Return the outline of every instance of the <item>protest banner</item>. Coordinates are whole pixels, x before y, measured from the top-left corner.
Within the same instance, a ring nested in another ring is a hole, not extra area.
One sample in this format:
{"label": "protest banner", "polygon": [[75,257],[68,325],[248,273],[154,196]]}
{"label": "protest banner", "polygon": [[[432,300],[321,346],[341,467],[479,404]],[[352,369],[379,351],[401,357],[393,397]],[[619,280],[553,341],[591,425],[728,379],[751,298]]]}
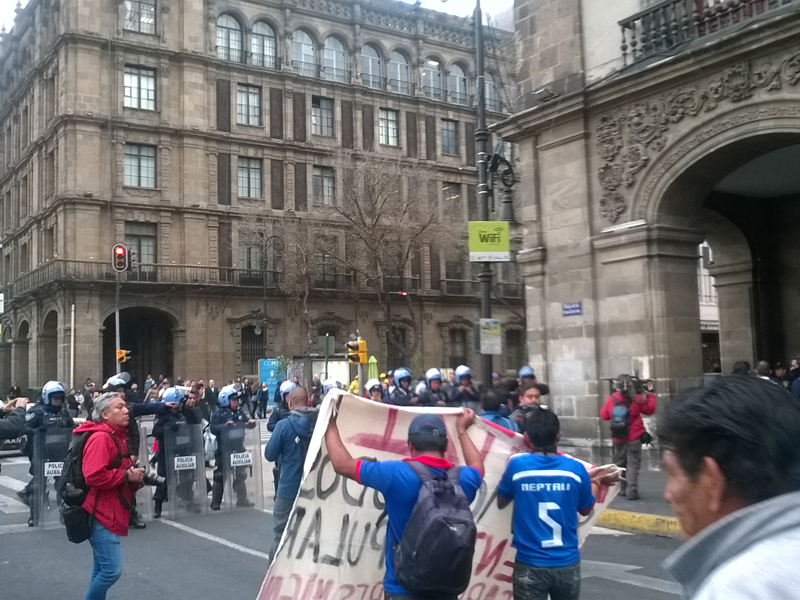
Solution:
{"label": "protest banner", "polygon": [[[446,458],[455,464],[465,464],[457,439],[456,418],[461,408],[408,408],[376,403],[334,389],[324,400],[310,444],[304,470],[305,475],[277,554],[261,587],[258,600],[382,600],[386,535],[386,514],[381,493],[335,474],[325,447],[324,434],[336,402],[341,399],[337,421],[341,437],[353,457],[372,460],[400,460],[408,458],[407,431],[411,420],[422,411],[441,415],[446,423],[449,440]],[[471,582],[461,598],[465,600],[506,600],[512,598],[512,579],[515,551],[511,546],[512,507],[497,509],[497,484],[511,455],[526,451],[522,436],[477,418],[468,433],[483,457],[485,471],[483,483],[471,506],[478,530]],[[602,488],[594,512],[580,522],[579,536],[582,543],[597,518],[618,491],[616,486]]]}

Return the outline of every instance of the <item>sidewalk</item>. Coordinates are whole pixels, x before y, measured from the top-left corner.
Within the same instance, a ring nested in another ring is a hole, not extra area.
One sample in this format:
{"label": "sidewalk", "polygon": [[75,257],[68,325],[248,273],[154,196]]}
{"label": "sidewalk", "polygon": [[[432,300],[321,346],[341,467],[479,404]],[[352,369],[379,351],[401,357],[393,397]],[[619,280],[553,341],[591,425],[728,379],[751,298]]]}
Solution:
{"label": "sidewalk", "polygon": [[667,478],[665,472],[652,470],[641,470],[639,477],[639,492],[642,499],[635,501],[630,501],[621,496],[617,496],[609,508],[600,517],[598,525],[612,529],[669,537],[679,537],[679,531],[678,524],[669,505],[663,498],[663,493]]}

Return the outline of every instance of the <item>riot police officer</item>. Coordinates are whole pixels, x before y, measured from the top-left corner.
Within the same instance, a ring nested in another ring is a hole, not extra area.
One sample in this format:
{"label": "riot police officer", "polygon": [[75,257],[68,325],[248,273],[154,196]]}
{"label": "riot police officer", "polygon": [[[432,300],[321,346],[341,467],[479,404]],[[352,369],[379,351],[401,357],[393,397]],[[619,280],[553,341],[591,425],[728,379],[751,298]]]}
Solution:
{"label": "riot police officer", "polygon": [[470,368],[465,365],[459,365],[455,371],[455,382],[456,386],[451,395],[451,403],[455,406],[464,406],[476,410],[480,406],[479,394],[472,382],[472,373]]}
{"label": "riot police officer", "polygon": [[278,394],[278,400],[273,410],[270,415],[267,426],[268,431],[273,432],[278,422],[289,415],[290,411],[286,400],[287,394],[298,386],[293,382],[288,380],[282,382],[279,387]]}
{"label": "riot police officer", "polygon": [[[256,425],[256,421],[247,417],[239,406],[239,400],[241,396],[241,390],[231,383],[220,390],[218,398],[219,409],[212,414],[210,424],[210,432],[217,437],[218,443],[215,455],[215,466],[213,477],[211,510],[220,510],[223,493],[223,465],[221,435],[223,428],[241,425],[253,429]],[[255,504],[248,499],[245,484],[247,472],[245,467],[235,467],[234,472],[233,490],[237,497],[236,507],[251,507]],[[244,451],[243,443],[236,451]]]}
{"label": "riot police officer", "polygon": [[442,376],[440,371],[435,368],[431,368],[426,373],[427,390],[421,393],[419,397],[419,406],[445,407],[449,405],[450,401],[449,397],[442,387]]}
{"label": "riot police officer", "polygon": [[[75,425],[72,416],[66,411],[65,397],[66,395],[64,385],[56,381],[48,381],[42,389],[41,401],[25,414],[25,424],[22,432],[26,437],[25,452],[31,463],[29,474],[34,475],[33,456],[36,437],[48,430],[60,428],[74,429]],[[34,525],[34,510],[35,504],[32,500],[35,491],[33,478],[18,494],[22,501],[30,507],[29,527]]]}
{"label": "riot police officer", "polygon": [[397,385],[389,396],[387,403],[400,406],[408,406],[417,404],[418,400],[411,388],[411,374],[409,370],[405,368],[399,368],[394,371],[394,377]]}
{"label": "riot police officer", "polygon": [[[157,519],[161,517],[163,502],[167,501],[166,462],[166,448],[164,438],[166,430],[181,423],[186,423],[187,419],[181,411],[185,395],[181,389],[174,387],[166,389],[162,397],[161,402],[166,409],[156,417],[153,428],[153,436],[158,441],[157,464],[157,474],[164,479],[161,484],[157,485],[154,495],[154,512],[153,517]],[[201,512],[199,506],[194,504],[188,507],[191,511],[197,513]]]}

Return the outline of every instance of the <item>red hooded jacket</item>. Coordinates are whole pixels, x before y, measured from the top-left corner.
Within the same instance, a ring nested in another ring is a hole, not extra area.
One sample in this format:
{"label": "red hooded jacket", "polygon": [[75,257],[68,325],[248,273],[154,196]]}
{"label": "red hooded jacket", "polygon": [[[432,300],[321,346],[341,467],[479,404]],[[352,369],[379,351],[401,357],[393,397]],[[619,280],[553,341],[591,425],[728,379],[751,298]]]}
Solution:
{"label": "red hooded jacket", "polygon": [[[127,536],[128,530],[130,504],[134,488],[125,482],[124,473],[132,464],[127,449],[127,429],[115,427],[107,423],[98,423],[86,421],[72,432],[76,435],[89,431],[94,432],[87,441],[83,451],[83,476],[90,489],[82,507],[91,514],[94,510],[96,520],[107,529],[118,536]],[[115,436],[122,453],[122,461],[120,467],[111,469],[111,466],[117,456],[118,451],[113,439],[108,434]]]}
{"label": "red hooded jacket", "polygon": [[[645,427],[641,415],[653,415],[656,409],[656,396],[648,392],[644,401],[641,400],[641,395],[637,394],[636,401],[631,402],[629,410],[630,418],[630,425],[628,439],[616,438],[612,438],[613,443],[623,443],[629,441],[635,441],[639,439],[645,431]],[[615,400],[619,403],[624,400],[620,392],[615,392],[613,396],[609,396],[600,412],[600,417],[606,421],[610,421]]]}

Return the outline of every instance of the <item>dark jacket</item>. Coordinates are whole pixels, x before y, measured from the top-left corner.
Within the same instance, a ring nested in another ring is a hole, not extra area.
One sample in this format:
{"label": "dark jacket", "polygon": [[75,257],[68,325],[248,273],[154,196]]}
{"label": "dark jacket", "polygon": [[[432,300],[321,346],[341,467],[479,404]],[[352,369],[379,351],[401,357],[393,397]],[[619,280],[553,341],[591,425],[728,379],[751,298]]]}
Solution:
{"label": "dark jacket", "polygon": [[269,392],[268,387],[262,388],[260,386],[256,395],[256,399],[259,404],[265,407],[269,401]]}
{"label": "dark jacket", "polygon": [[419,406],[436,407],[440,406],[439,401],[444,402],[445,407],[450,405],[450,398],[441,387],[438,391],[427,390],[420,395],[418,404]]}
{"label": "dark jacket", "polygon": [[387,403],[398,406],[411,406],[411,400],[414,396],[411,390],[407,391],[398,385],[389,396]]}
{"label": "dark jacket", "polygon": [[209,411],[213,413],[213,412],[219,408],[218,403],[219,387],[210,388],[212,387],[206,387],[204,393],[204,399]]}
{"label": "dark jacket", "polygon": [[167,409],[155,419],[152,432],[153,437],[159,441],[159,450],[163,450],[164,431],[174,425],[187,422],[186,418],[180,411],[174,412],[171,410]]}
{"label": "dark jacket", "polygon": [[25,424],[25,416],[26,412],[24,408],[14,408],[11,412],[6,414],[4,418],[0,418],[0,440],[20,438]]}
{"label": "dark jacket", "polygon": [[311,415],[308,410],[296,410],[290,412],[288,416],[277,423],[274,432],[265,448],[264,457],[271,462],[280,462],[280,475],[276,495],[285,498],[292,499],[296,497],[302,480],[303,466],[308,446],[313,430],[312,420],[317,414]]}
{"label": "dark jacket", "polygon": [[32,460],[33,450],[33,436],[39,431],[45,431],[49,429],[60,428],[74,429],[75,425],[73,419],[66,409],[63,405],[57,408],[51,405],[45,405],[40,403],[36,405],[24,415],[25,421],[23,432],[27,437],[28,441],[25,446],[25,452],[29,459]]}
{"label": "dark jacket", "polygon": [[479,402],[479,394],[475,386],[471,385],[468,387],[469,391],[462,391],[460,386],[453,387],[453,392],[450,394],[451,402],[450,406],[468,406],[468,403],[472,403]]}
{"label": "dark jacket", "polygon": [[239,407],[235,411],[228,407],[219,409],[212,414],[210,422],[210,432],[218,438],[217,449],[215,456],[216,463],[220,464],[222,453],[222,445],[220,437],[221,431],[223,427],[227,427],[226,423],[231,420],[238,425],[244,425],[249,419]]}
{"label": "dark jacket", "polygon": [[286,403],[280,402],[274,406],[269,418],[267,426],[268,431],[273,433],[279,421],[289,416],[290,412]]}
{"label": "dark jacket", "polygon": [[135,418],[143,415],[156,414],[162,414],[166,409],[165,404],[160,402],[130,403],[126,401],[130,416],[129,420],[127,445],[132,455],[138,455],[140,443],[141,442],[138,424]]}

